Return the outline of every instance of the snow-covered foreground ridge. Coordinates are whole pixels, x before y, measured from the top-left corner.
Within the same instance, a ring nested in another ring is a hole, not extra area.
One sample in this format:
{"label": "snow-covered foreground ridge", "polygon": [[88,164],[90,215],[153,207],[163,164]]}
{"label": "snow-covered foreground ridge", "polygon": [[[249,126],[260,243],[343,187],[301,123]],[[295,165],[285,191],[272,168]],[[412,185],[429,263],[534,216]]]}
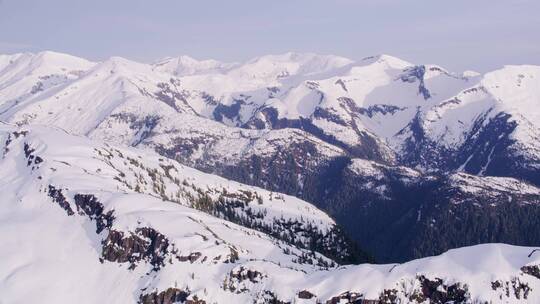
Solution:
{"label": "snow-covered foreground ridge", "polygon": [[42,126],[22,127],[0,125],[0,190],[2,194],[0,213],[0,230],[2,245],[0,252],[0,293],[4,303],[322,303],[379,303],[414,303],[477,302],[533,303],[540,301],[540,252],[534,248],[489,244],[452,250],[442,255],[399,264],[383,265],[334,266],[332,260],[318,253],[303,249],[317,237],[319,250],[329,252],[324,245],[343,246],[340,251],[348,250],[334,230],[334,222],[322,212],[299,199],[246,186],[194,170],[150,152],[124,148],[70,135],[61,130]]}

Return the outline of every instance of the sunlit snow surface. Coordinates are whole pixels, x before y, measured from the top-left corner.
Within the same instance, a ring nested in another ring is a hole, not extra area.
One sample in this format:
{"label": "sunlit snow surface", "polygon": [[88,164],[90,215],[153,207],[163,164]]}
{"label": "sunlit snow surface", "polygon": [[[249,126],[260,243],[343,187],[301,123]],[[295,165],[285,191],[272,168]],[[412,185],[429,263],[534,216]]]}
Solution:
{"label": "sunlit snow surface", "polygon": [[[278,217],[304,218],[324,230],[334,223],[329,217],[309,204],[289,196],[272,194],[264,190],[246,186],[191,169],[152,153],[117,147],[66,134],[61,130],[38,126],[19,128],[2,124],[0,131],[2,154],[0,175],[2,199],[0,208],[2,249],[0,253],[0,292],[5,303],[134,303],[143,292],[161,291],[171,287],[188,288],[192,294],[204,299],[209,303],[245,303],[261,297],[265,291],[270,291],[283,301],[299,300],[298,292],[307,290],[317,298],[301,300],[307,303],[329,299],[347,291],[361,293],[367,299],[377,299],[384,289],[398,289],[397,297],[405,298],[420,287],[415,279],[420,275],[433,279],[440,278],[447,284],[466,284],[470,298],[499,301],[502,290],[492,290],[493,281],[510,282],[517,278],[532,289],[527,296],[527,301],[539,301],[540,279],[520,271],[524,265],[540,265],[540,253],[533,253],[534,248],[490,244],[452,250],[440,256],[417,260],[403,264],[345,266],[327,269],[294,261],[295,255],[301,251],[262,233],[233,224],[190,208],[179,199],[175,203],[158,198],[151,189],[132,190],[129,186],[133,178],[145,179],[145,168],[175,167],[176,176],[202,188],[257,191],[263,199],[263,204],[253,203],[269,212],[267,218]],[[47,195],[48,184],[63,189],[68,199],[80,193],[95,195],[104,206],[105,211],[114,210],[115,218],[112,228],[119,231],[132,231],[138,227],[152,227],[167,237],[182,254],[197,252],[208,258],[190,262],[172,261],[157,271],[151,271],[151,265],[142,261],[130,270],[127,263],[101,261],[101,243],[107,233],[96,234],[94,223],[86,217],[77,214],[70,216]],[[237,293],[223,289],[223,283],[231,272],[240,267],[255,270],[265,275],[256,282],[246,281],[235,283],[245,292]],[[232,263],[224,262],[223,257],[230,252],[231,247],[238,251],[239,259]],[[503,296],[506,302],[520,302],[513,296]],[[177,185],[166,185],[165,189],[172,192]],[[28,162],[39,155],[41,162]],[[285,254],[284,248],[293,253]]]}

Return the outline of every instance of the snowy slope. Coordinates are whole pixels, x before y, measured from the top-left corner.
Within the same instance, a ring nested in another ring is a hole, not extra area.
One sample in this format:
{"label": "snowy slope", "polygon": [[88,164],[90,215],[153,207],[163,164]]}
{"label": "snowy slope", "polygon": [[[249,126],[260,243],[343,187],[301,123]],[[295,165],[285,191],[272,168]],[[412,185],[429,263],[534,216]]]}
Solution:
{"label": "snowy slope", "polygon": [[[429,135],[434,140],[441,139],[448,145],[455,145],[463,142],[466,134],[459,132],[470,130],[478,116],[494,117],[501,112],[511,114],[514,120],[518,121],[520,126],[529,124],[536,129],[540,128],[540,116],[536,109],[540,95],[537,78],[540,77],[540,67],[532,66],[507,66],[502,69],[486,74],[480,82],[462,91],[446,101],[441,103],[427,111],[425,115],[426,130],[430,130]],[[519,137],[519,133],[514,135]]]}
{"label": "snowy slope", "polygon": [[[100,186],[100,191],[113,192],[121,191],[147,194],[164,200],[199,209],[211,214],[273,235],[298,246],[317,250],[330,254],[337,259],[346,258],[353,254],[347,246],[334,222],[325,214],[311,205],[296,198],[237,183],[181,165],[176,162],[151,153],[147,154],[137,150],[128,150],[116,148],[107,144],[94,145],[87,139],[67,136],[62,130],[36,128],[31,131],[19,131],[28,134],[20,137],[16,131],[7,134],[5,153],[9,152],[12,143],[19,138],[24,139],[24,151],[29,155],[31,150],[36,150],[40,158],[59,163],[60,167],[51,168],[53,177],[59,175],[59,180],[49,181],[49,185],[60,188],[74,177],[82,179],[87,187]],[[106,184],[98,179],[102,175],[108,179]],[[315,244],[321,248],[310,248]],[[66,138],[59,142],[57,138]],[[290,231],[292,226],[296,232]]]}
{"label": "snowy slope", "polygon": [[84,59],[60,53],[46,51],[37,54],[25,53],[10,55],[0,55],[0,97],[0,104],[2,116],[10,109],[18,109],[32,103],[31,100],[39,99],[40,100],[49,95],[61,86],[74,81],[80,77],[86,71],[95,64]]}
{"label": "snowy slope", "polygon": [[[226,205],[233,206],[240,216],[245,209],[238,206],[242,196],[252,196],[253,200],[246,203],[255,210],[263,210],[260,220],[292,219],[327,232],[334,222],[320,211],[306,203],[294,198],[235,183],[188,168],[149,152],[123,148],[69,135],[60,130],[43,127],[18,127],[1,125],[2,157],[0,161],[0,188],[4,194],[0,211],[3,245],[0,251],[0,291],[6,303],[173,303],[177,302],[200,303],[354,303],[361,299],[382,303],[481,302],[529,303],[540,301],[540,257],[534,248],[492,244],[452,250],[442,255],[401,264],[327,267],[331,261],[321,255],[304,250],[264,233],[235,224],[210,214],[210,210],[197,204],[197,191],[203,191],[212,199],[221,192]],[[210,199],[206,207],[219,202]]]}

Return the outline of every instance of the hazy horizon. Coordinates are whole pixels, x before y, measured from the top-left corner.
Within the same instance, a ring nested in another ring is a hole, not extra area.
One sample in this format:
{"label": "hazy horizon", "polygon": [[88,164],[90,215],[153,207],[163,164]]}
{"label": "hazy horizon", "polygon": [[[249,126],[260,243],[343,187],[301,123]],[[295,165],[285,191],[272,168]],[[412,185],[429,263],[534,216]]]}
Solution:
{"label": "hazy horizon", "polygon": [[261,55],[280,54],[290,51],[304,53],[331,54],[357,60],[371,55],[386,54],[415,63],[438,64],[452,71],[475,70],[483,72],[509,64],[540,64],[540,41],[536,38],[540,28],[540,2],[527,0],[505,1],[480,0],[472,2],[461,0],[448,3],[428,3],[418,0],[413,0],[406,3],[391,0],[375,1],[338,0],[331,3],[319,0],[311,1],[302,0],[261,4],[240,0],[225,3],[208,1],[160,1],[149,3],[140,0],[107,2],[103,0],[88,2],[61,0],[44,1],[30,0],[0,0],[0,27],[8,30],[0,31],[0,53],[55,51],[99,61],[112,56],[120,56],[136,61],[151,62],[164,57],[186,55],[198,59],[212,59],[229,62],[241,62]]}

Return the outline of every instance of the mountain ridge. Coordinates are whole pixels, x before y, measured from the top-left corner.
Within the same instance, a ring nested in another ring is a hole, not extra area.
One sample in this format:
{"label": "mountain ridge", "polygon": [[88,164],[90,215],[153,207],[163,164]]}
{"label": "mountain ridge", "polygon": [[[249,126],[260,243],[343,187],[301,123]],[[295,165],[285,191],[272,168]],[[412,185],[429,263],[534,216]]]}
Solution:
{"label": "mountain ridge", "polygon": [[[1,159],[0,188],[5,195],[0,213],[4,246],[0,253],[0,287],[4,300],[15,303],[34,301],[49,303],[76,301],[83,303],[153,303],[157,304],[188,303],[359,303],[399,303],[499,301],[522,303],[537,300],[540,281],[538,248],[488,244],[451,250],[441,255],[400,264],[335,266],[328,258],[283,240],[226,220],[217,213],[212,216],[207,207],[223,204],[242,214],[245,205],[255,209],[268,208],[266,213],[251,212],[250,219],[274,219],[277,229],[282,218],[292,216],[304,224],[314,219],[315,226],[323,229],[334,223],[327,215],[306,203],[294,198],[214,177],[163,158],[154,152],[119,146],[69,134],[65,131],[45,126],[18,126],[0,124]],[[212,197],[219,193],[223,200],[196,200],[198,188]],[[293,236],[304,238],[304,233],[285,229]],[[52,273],[56,284],[50,284]],[[171,183],[176,178],[185,180]],[[37,288],[41,292],[29,292]]]}

